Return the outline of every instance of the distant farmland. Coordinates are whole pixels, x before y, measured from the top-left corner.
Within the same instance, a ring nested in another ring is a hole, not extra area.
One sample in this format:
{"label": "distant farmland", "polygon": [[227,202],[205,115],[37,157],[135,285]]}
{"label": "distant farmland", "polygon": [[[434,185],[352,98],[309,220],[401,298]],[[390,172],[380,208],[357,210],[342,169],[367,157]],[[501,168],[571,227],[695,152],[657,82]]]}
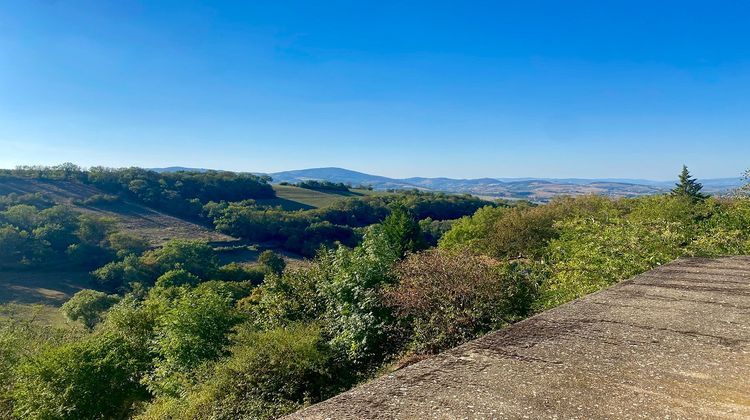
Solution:
{"label": "distant farmland", "polygon": [[324,191],[301,188],[289,185],[279,185],[277,184],[273,186],[278,198],[272,199],[255,200],[259,203],[267,205],[280,206],[285,210],[303,210],[326,207],[344,198],[369,195],[385,194],[382,192],[371,191],[364,189],[353,189],[349,192],[333,191]]}

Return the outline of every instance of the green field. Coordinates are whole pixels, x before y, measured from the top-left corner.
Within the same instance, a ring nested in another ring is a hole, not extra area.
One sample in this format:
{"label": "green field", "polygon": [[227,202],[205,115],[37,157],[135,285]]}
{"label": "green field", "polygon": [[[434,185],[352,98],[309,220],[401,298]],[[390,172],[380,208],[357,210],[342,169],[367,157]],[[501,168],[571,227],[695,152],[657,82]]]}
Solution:
{"label": "green field", "polygon": [[258,204],[263,204],[276,206],[280,206],[285,210],[303,210],[326,207],[339,200],[349,197],[358,197],[369,195],[384,194],[383,192],[379,192],[362,189],[353,189],[349,192],[327,192],[296,187],[289,185],[274,185],[273,187],[278,197],[274,199],[269,199],[257,200]]}

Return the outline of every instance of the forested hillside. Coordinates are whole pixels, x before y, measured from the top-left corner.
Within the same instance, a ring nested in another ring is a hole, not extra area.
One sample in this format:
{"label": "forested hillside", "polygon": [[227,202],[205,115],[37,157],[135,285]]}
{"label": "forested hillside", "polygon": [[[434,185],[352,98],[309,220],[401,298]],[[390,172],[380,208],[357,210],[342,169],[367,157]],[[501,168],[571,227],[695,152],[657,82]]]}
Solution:
{"label": "forested hillside", "polygon": [[[546,205],[520,204],[513,206],[486,203],[469,197],[417,193],[352,197],[319,209],[292,211],[265,207],[245,197],[242,189],[231,194],[242,201],[217,200],[209,188],[183,187],[176,180],[153,183],[177,188],[174,203],[197,199],[205,209],[194,215],[214,222],[218,229],[247,239],[273,241],[290,249],[314,242],[321,247],[301,250],[314,256],[305,264],[292,264],[269,250],[253,265],[221,262],[219,250],[202,241],[174,240],[155,248],[113,228],[109,222],[77,214],[38,195],[7,195],[1,200],[3,262],[6,269],[33,268],[58,258],[67,258],[92,269],[95,290],[81,290],[61,307],[67,323],[48,326],[22,317],[2,318],[0,412],[3,418],[275,418],[341,392],[368,378],[400,367],[680,257],[750,254],[750,200],[739,190],[735,198],[709,198],[685,168],[679,185],[669,194],[623,199],[592,196],[557,199]],[[266,191],[263,179],[243,177],[232,182],[251,182],[253,194]],[[112,182],[108,192],[123,191]],[[135,198],[148,189],[136,188]]]}

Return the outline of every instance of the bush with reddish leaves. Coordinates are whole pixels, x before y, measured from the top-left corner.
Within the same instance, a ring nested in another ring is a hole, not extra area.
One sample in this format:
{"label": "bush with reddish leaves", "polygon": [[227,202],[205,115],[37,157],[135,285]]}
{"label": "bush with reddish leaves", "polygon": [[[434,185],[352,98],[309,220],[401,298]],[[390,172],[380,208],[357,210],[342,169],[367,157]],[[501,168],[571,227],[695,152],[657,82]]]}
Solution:
{"label": "bush with reddish leaves", "polygon": [[466,253],[431,250],[422,253],[410,255],[397,266],[395,270],[400,282],[384,292],[384,298],[403,321],[410,337],[408,349],[417,353],[434,353],[451,347],[498,328],[528,314],[536,294],[536,284],[532,270],[524,262],[500,262],[487,257],[476,256]]}

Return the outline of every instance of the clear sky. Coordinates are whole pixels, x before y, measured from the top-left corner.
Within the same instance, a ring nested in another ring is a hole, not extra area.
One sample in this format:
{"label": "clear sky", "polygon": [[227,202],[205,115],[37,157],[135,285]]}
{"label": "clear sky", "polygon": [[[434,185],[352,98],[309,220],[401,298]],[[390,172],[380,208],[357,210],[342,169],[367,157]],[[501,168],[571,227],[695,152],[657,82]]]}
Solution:
{"label": "clear sky", "polygon": [[671,179],[685,162],[700,178],[734,176],[750,166],[750,2],[744,1],[398,1],[149,1],[0,0],[0,167],[70,161],[86,166],[188,166],[264,172],[322,166],[337,166],[389,176],[510,177],[619,177]]}

